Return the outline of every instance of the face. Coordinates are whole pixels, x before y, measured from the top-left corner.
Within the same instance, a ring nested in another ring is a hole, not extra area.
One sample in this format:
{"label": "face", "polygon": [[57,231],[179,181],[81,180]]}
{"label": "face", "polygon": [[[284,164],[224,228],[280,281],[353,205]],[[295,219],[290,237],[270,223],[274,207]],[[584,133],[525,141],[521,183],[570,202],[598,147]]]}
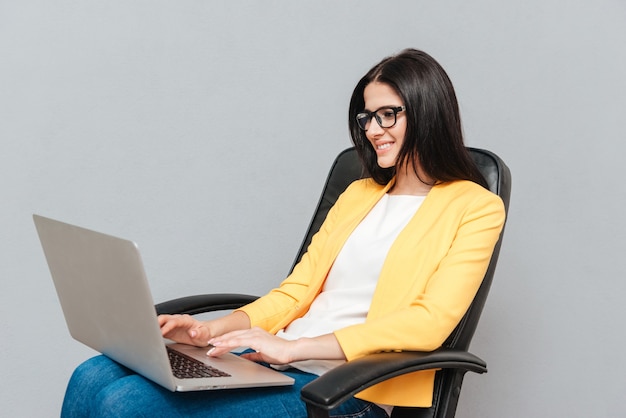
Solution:
{"label": "face", "polygon": [[[405,137],[406,127],[406,111],[400,111],[396,116],[396,121],[395,125],[389,128],[381,128],[374,118],[370,122],[365,134],[376,152],[378,165],[383,168],[387,168],[394,167]],[[366,86],[363,93],[366,112],[375,111],[383,107],[395,107],[405,105],[399,95],[388,84],[376,82],[372,82]]]}

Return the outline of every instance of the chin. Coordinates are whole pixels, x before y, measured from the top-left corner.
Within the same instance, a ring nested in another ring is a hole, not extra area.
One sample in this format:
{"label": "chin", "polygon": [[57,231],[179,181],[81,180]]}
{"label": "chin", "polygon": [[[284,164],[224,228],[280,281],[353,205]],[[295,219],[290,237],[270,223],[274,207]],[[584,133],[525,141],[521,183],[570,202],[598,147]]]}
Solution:
{"label": "chin", "polygon": [[384,169],[393,168],[395,165],[395,159],[392,160],[387,158],[378,158],[377,161],[378,166]]}

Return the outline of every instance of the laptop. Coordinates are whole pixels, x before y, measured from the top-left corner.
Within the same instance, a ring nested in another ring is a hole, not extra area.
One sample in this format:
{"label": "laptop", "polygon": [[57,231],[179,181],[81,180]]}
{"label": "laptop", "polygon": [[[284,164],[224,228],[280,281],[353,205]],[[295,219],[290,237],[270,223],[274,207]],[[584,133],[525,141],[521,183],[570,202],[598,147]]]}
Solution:
{"label": "laptop", "polygon": [[[134,242],[104,234],[37,215],[33,215],[35,224],[70,334],[73,338],[171,391],[190,391],[253,387],[293,385],[293,379],[276,371],[230,353],[216,358],[206,357],[206,348],[173,343],[164,339],[161,334],[153,301],[138,248]],[[172,368],[172,363],[195,363],[192,376],[185,376]]]}

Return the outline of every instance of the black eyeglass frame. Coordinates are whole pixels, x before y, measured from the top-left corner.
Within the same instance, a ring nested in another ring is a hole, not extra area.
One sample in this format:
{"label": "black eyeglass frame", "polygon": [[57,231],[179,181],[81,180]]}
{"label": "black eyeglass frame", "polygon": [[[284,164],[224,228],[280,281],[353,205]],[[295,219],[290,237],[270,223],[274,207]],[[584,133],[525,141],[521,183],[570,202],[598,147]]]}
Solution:
{"label": "black eyeglass frame", "polygon": [[[362,112],[357,114],[355,118],[360,129],[367,132],[367,125],[373,117],[381,128],[390,128],[394,126],[397,122],[397,114],[402,111],[406,111],[406,106],[383,106],[374,111],[368,112]],[[392,124],[388,126],[383,126],[383,122],[381,117],[377,113],[382,110],[384,109],[393,111],[394,116],[394,120]]]}

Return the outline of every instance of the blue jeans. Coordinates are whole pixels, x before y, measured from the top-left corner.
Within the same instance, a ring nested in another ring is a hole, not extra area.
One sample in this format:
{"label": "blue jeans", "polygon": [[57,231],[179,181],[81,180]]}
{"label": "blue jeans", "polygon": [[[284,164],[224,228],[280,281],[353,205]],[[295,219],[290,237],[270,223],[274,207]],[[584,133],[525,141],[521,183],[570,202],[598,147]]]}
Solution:
{"label": "blue jeans", "polygon": [[[177,393],[169,391],[122,366],[105,356],[97,356],[83,363],[76,369],[69,382],[62,408],[61,416],[65,418],[74,417],[215,417],[223,418],[260,417],[306,417],[306,406],[300,398],[300,389],[318,376],[293,369],[283,372],[296,380],[294,386]],[[376,405],[356,398],[352,398],[331,412],[332,417],[366,418],[386,418],[388,414]]]}

